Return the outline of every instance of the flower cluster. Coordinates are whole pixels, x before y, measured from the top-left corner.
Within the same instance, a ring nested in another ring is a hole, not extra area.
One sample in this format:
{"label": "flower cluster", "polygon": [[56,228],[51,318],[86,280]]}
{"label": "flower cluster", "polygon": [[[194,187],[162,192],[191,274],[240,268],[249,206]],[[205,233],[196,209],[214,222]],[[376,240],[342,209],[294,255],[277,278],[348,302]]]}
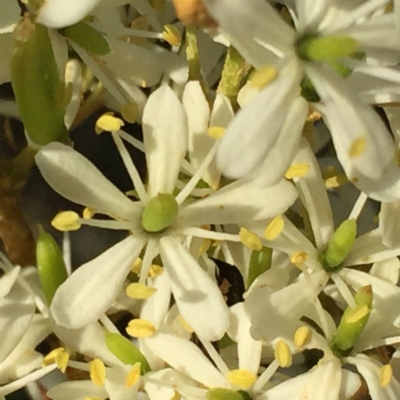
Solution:
{"label": "flower cluster", "polygon": [[[0,400],[22,388],[34,399],[75,400],[168,400],[391,399],[400,399],[400,171],[400,71],[400,0],[84,0],[0,0],[0,93],[13,92],[7,99],[0,98],[0,142],[14,149],[10,156],[0,148],[0,303]],[[47,184],[72,205],[35,228],[27,223],[20,196],[34,164]],[[123,191],[100,171],[100,167],[79,152],[72,139],[84,129],[96,147],[95,135],[108,136],[108,152],[116,153],[129,178],[129,190]],[[81,266],[71,265],[71,238],[85,226],[118,233],[120,240]],[[23,130],[26,141],[16,150],[18,127]],[[62,231],[62,247],[51,235]],[[131,154],[143,154],[145,167]]]}

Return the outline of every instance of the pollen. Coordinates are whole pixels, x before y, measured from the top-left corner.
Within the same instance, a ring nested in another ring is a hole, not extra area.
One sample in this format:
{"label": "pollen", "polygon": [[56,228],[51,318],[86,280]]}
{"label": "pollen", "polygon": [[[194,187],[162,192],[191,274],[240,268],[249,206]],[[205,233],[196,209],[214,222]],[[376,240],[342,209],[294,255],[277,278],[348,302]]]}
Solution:
{"label": "pollen", "polygon": [[134,101],[121,105],[120,109],[123,119],[129,123],[133,123],[136,122],[139,112],[138,104]]}
{"label": "pollen", "polygon": [[233,385],[238,387],[242,389],[247,389],[251,387],[255,382],[257,380],[257,376],[253,373],[247,370],[243,369],[235,369],[237,370],[232,370],[228,372],[227,377],[228,381]]}
{"label": "pollen", "polygon": [[139,338],[150,337],[155,333],[156,329],[154,325],[150,322],[146,320],[142,319],[135,319],[130,321],[126,329],[126,331],[130,336]]}
{"label": "pollen", "polygon": [[359,321],[365,317],[370,313],[370,308],[365,304],[363,305],[357,305],[346,314],[345,321],[347,323],[355,323]]}
{"label": "pollen", "polygon": [[79,215],[75,212],[71,211],[64,211],[66,212],[61,212],[56,215],[51,222],[51,225],[56,229],[60,231],[71,231],[78,230],[81,226],[80,219]]}
{"label": "pollen", "polygon": [[367,141],[365,137],[361,137],[353,141],[350,147],[349,152],[348,154],[350,158],[355,158],[359,157],[365,152],[366,148]]}
{"label": "pollen", "polygon": [[390,364],[389,364],[382,366],[379,372],[379,380],[381,387],[386,387],[390,382],[393,375],[393,370]]}
{"label": "pollen", "polygon": [[283,368],[290,367],[292,363],[292,354],[289,347],[285,341],[279,340],[275,348],[274,354],[279,366]]}
{"label": "pollen", "polygon": [[253,87],[260,89],[262,89],[274,81],[278,76],[278,69],[272,66],[267,66],[263,68],[256,71],[251,77],[249,81],[249,84]]}
{"label": "pollen", "polygon": [[104,383],[106,375],[106,369],[104,363],[99,359],[95,359],[89,363],[90,373],[90,377],[92,381],[95,385],[100,387],[104,385]]}
{"label": "pollen", "polygon": [[115,117],[110,113],[105,113],[97,120],[96,125],[96,132],[101,133],[102,131],[113,132],[119,131],[124,124],[124,122],[122,119]]}
{"label": "pollen", "polygon": [[156,264],[152,264],[149,270],[149,277],[154,278],[163,274],[164,272],[164,268],[161,266]]}
{"label": "pollen", "polygon": [[164,40],[168,42],[171,46],[176,47],[180,46],[181,42],[181,36],[180,32],[176,27],[176,26],[168,24],[164,26],[163,37]]}
{"label": "pollen", "polygon": [[158,289],[150,287],[149,287],[142,283],[132,283],[127,286],[126,291],[127,296],[133,299],[143,300],[148,298],[152,296],[156,291]]}
{"label": "pollen", "polygon": [[69,358],[69,354],[65,351],[63,347],[61,347],[53,350],[43,358],[43,366],[46,366],[55,363],[60,371],[64,373],[65,372],[68,365]]}
{"label": "pollen", "polygon": [[207,133],[211,138],[216,139],[216,140],[221,138],[225,135],[226,131],[226,128],[218,126],[210,126],[207,131]]}
{"label": "pollen", "polygon": [[288,179],[301,178],[307,175],[309,171],[310,167],[309,164],[303,163],[297,163],[299,164],[294,164],[289,168],[285,174],[285,178]]}
{"label": "pollen", "polygon": [[283,215],[278,215],[270,222],[265,230],[264,237],[268,240],[273,240],[277,238],[280,235],[284,228],[284,220],[282,216]]}
{"label": "pollen", "polygon": [[254,233],[242,227],[240,230],[239,235],[241,242],[247,247],[253,250],[258,251],[262,249],[262,243],[260,238]]}
{"label": "pollen", "polygon": [[298,347],[302,347],[310,341],[312,335],[311,331],[308,327],[304,326],[302,326],[296,330],[294,337],[294,342],[297,348]]}
{"label": "pollen", "polygon": [[134,385],[139,381],[141,375],[140,372],[140,363],[136,363],[130,370],[127,375],[125,383],[126,388],[130,388]]}
{"label": "pollen", "polygon": [[300,252],[302,251],[298,252],[297,252],[291,256],[290,260],[296,267],[300,268],[304,262],[308,259],[308,254],[305,252]]}

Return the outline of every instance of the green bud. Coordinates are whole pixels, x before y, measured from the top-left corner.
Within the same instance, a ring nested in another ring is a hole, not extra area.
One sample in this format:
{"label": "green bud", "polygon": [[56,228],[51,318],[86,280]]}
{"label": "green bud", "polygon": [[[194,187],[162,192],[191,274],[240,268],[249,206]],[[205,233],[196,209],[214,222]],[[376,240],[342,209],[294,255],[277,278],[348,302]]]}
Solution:
{"label": "green bud", "polygon": [[247,280],[247,287],[250,287],[256,278],[265,272],[270,269],[271,265],[272,257],[272,249],[264,246],[261,250],[257,251],[253,251],[251,255],[248,275]]}
{"label": "green bud", "polygon": [[300,86],[301,88],[301,94],[307,101],[312,102],[319,102],[320,98],[313,85],[310,79],[307,76],[302,79]]}
{"label": "green bud", "polygon": [[356,293],[354,297],[355,302],[361,318],[354,319],[354,309],[347,307],[344,313],[337,329],[330,342],[330,346],[333,352],[339,357],[346,356],[350,353],[352,349],[366,325],[367,324],[372,306],[373,296],[371,284],[359,289]]}
{"label": "green bud", "polygon": [[250,397],[244,397],[243,394],[244,393],[248,394],[245,392],[239,392],[228,389],[222,388],[212,388],[207,391],[206,396],[205,396],[207,400],[246,400]]}
{"label": "green bud", "polygon": [[61,250],[52,236],[44,231],[42,228],[39,228],[40,232],[36,245],[36,255],[38,271],[43,291],[48,304],[50,305],[56,291],[61,284],[67,279],[68,275]]}
{"label": "green bud", "polygon": [[306,35],[298,41],[297,46],[298,56],[306,60],[315,61],[333,61],[338,59],[352,56],[358,50],[358,42],[354,39],[350,37],[331,36],[323,37],[314,36],[310,35]]}
{"label": "green bud", "polygon": [[67,141],[68,133],[64,124],[65,104],[64,83],[60,81],[59,74],[47,28],[41,25],[33,23],[29,18],[25,17],[15,30],[16,39],[15,46],[15,51],[10,63],[11,82],[24,126],[31,140],[38,145],[44,145],[54,141]]}
{"label": "green bud", "polygon": [[175,220],[177,216],[178,210],[178,205],[176,201],[174,196],[170,194],[159,194],[152,198],[146,206],[143,212],[142,217],[142,225],[144,229],[148,232],[155,233],[160,232],[169,227]]}
{"label": "green bud", "polygon": [[109,350],[122,362],[127,365],[135,365],[138,361],[141,365],[141,374],[143,375],[151,371],[151,369],[145,357],[135,345],[130,341],[126,338],[120,334],[116,333],[106,333],[105,336],[106,344]]}
{"label": "green bud", "polygon": [[328,272],[331,272],[341,265],[341,264],[347,256],[354,243],[356,237],[357,231],[357,225],[354,219],[344,220],[334,233],[325,252],[322,256],[323,260],[322,261],[325,268]]}
{"label": "green bud", "polygon": [[100,55],[105,55],[110,53],[110,48],[108,43],[101,32],[97,31],[96,29],[84,22],[79,22],[60,30],[61,34],[67,37],[74,42],[84,49],[89,53]]}

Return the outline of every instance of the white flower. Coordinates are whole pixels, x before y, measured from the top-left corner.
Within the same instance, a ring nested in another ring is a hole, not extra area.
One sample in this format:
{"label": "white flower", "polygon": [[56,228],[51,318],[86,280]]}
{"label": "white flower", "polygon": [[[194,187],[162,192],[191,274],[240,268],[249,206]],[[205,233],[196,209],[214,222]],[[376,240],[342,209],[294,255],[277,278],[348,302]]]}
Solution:
{"label": "white flower", "polygon": [[[80,223],[109,228],[131,230],[132,234],[97,258],[78,269],[58,290],[53,300],[51,308],[54,319],[58,324],[73,328],[78,328],[96,320],[108,309],[120,290],[133,262],[147,243],[141,273],[140,282],[144,283],[153,259],[160,253],[170,281],[172,291],[181,314],[199,335],[211,340],[219,339],[225,331],[228,321],[228,314],[226,306],[218,287],[181,242],[185,237],[198,236],[203,238],[239,240],[238,236],[212,232],[198,227],[205,224],[243,223],[250,220],[264,219],[286,210],[293,202],[296,196],[291,185],[283,181],[269,189],[260,189],[246,182],[237,182],[218,191],[206,198],[187,204],[183,202],[193,189],[207,164],[212,158],[212,152],[207,156],[205,162],[190,182],[175,198],[179,208],[175,223],[169,223],[162,232],[150,233],[143,228],[142,215],[150,200],[161,194],[169,194],[171,200],[187,144],[187,126],[186,117],[181,103],[168,87],[163,86],[152,94],[146,106],[143,117],[144,143],[149,174],[146,191],[117,131],[112,134],[141,201],[133,202],[108,181],[88,160],[67,146],[52,144],[41,150],[35,158],[44,177],[55,190],[68,199],[95,209],[97,213],[112,215],[118,221],[88,220],[81,219]],[[278,196],[281,200],[278,204],[273,202]]]}
{"label": "white flower", "polygon": [[[314,1],[295,1],[297,14],[292,13],[296,27],[296,31],[289,27],[275,12],[272,7],[263,0],[237,1],[233,4],[227,0],[205,0],[204,2],[219,25],[219,29],[252,65],[258,69],[273,65],[279,71],[277,79],[262,89],[257,97],[243,108],[229,126],[226,136],[222,139],[217,158],[219,164],[227,175],[235,178],[256,173],[264,157],[281,177],[291,160],[300,137],[302,125],[305,121],[306,111],[300,104],[298,89],[303,75],[310,79],[321,100],[321,104],[313,104],[321,112],[331,131],[338,157],[347,175],[367,192],[372,191],[374,185],[385,172],[393,157],[394,150],[392,141],[382,122],[358,97],[327,61],[323,64],[320,60],[308,59],[302,52],[301,46],[311,37],[322,39],[349,38],[349,43],[357,44],[359,49],[367,52],[381,46],[391,52],[399,51],[397,41],[388,41],[381,39],[391,36],[390,32],[397,27],[393,14],[381,14],[386,1],[369,1],[351,9],[343,10],[340,3],[334,0],[322,3],[317,8]],[[382,68],[378,71],[363,61],[356,62],[346,53],[336,56],[343,64],[366,75],[379,73],[381,77],[390,82],[399,82],[399,75],[394,70]],[[290,146],[287,140],[280,140],[279,135],[285,135],[285,121],[290,118],[291,112],[296,125],[292,125]],[[371,13],[376,11],[376,15],[368,19]],[[298,102],[299,106],[294,108],[294,102]],[[242,144],[246,151],[240,151]],[[343,50],[343,45],[337,45]]]}

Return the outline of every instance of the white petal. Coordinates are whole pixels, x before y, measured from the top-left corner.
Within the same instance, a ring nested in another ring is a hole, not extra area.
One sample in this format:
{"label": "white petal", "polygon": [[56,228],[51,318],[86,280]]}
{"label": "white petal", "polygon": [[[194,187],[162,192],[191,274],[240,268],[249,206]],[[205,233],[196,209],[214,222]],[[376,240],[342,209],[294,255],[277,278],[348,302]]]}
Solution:
{"label": "white petal", "polygon": [[243,56],[247,60],[258,69],[274,61],[273,54],[262,45],[267,42],[270,46],[279,51],[287,51],[294,37],[294,32],[278,15],[271,5],[262,0],[237,0],[233,2],[229,0],[204,0],[203,3],[207,6],[208,10],[218,23],[220,30],[228,37],[230,42]]}
{"label": "white petal", "polygon": [[179,310],[183,317],[195,331],[197,335],[206,340],[211,341],[219,340],[224,334],[229,324],[229,312],[221,293],[217,285],[178,240],[172,237],[163,237],[160,241],[160,251],[163,262],[171,282],[171,286],[174,297]]}
{"label": "white petal", "polygon": [[21,267],[16,266],[4,274],[0,279],[0,298],[5,297],[11,290],[20,272],[21,268]]}
{"label": "white petal", "polygon": [[198,382],[208,387],[229,387],[228,383],[221,373],[215,367],[195,344],[186,339],[182,339],[170,334],[159,333],[152,337],[145,339],[146,343],[152,351],[173,368],[187,375]]}
{"label": "white petal", "polygon": [[400,264],[400,260],[396,257],[394,257],[374,263],[369,273],[374,276],[387,282],[392,284],[397,285],[399,280]]}
{"label": "white petal", "polygon": [[79,62],[76,60],[69,60],[66,66],[65,73],[65,83],[67,86],[70,82],[72,85],[72,95],[69,103],[66,109],[65,113],[64,122],[68,130],[73,123],[80,106],[83,94],[82,91],[82,69]]}
{"label": "white petal", "polygon": [[400,247],[400,225],[399,221],[400,215],[400,201],[389,203],[381,203],[381,209],[379,215],[379,227],[381,230],[383,238],[383,242],[388,248]]}
{"label": "white petal", "polygon": [[95,209],[103,213],[121,217],[122,219],[130,220],[134,219],[139,214],[139,205],[133,202],[121,192],[109,181],[104,176],[91,162],[78,152],[69,147],[59,143],[51,143],[40,150],[35,157],[35,159],[40,171],[44,178],[54,190],[64,197],[72,201]]}
{"label": "white petal", "polygon": [[137,399],[136,395],[138,391],[140,380],[130,387],[127,387],[126,382],[126,372],[124,368],[120,367],[115,367],[106,370],[106,379],[104,384],[108,394],[109,400],[124,400]]}
{"label": "white petal", "polygon": [[308,111],[308,103],[303,97],[299,96],[293,99],[276,141],[271,145],[266,154],[264,159],[254,173],[249,179],[253,179],[255,184],[263,186],[270,186],[275,184],[282,180],[285,173],[291,164],[299,146],[299,143]]}
{"label": "white petal", "polygon": [[179,214],[179,224],[186,226],[199,226],[203,224],[222,224],[245,223],[252,221],[267,219],[283,213],[293,204],[297,197],[297,192],[292,184],[284,180],[271,187],[258,187],[251,182],[240,180],[217,191],[209,196],[182,208]]}
{"label": "white petal", "polygon": [[77,269],[58,289],[53,299],[51,306],[51,310],[53,317],[57,324],[68,328],[77,329],[95,321],[111,306],[112,302],[116,299],[129,272],[133,261],[137,258],[145,243],[145,239],[131,235],[112,247],[101,255]]}
{"label": "white petal", "polygon": [[79,0],[46,0],[43,5],[39,10],[36,21],[50,28],[59,29],[76,23],[83,19],[86,15],[90,13],[101,0],[87,0],[83,1]]}
{"label": "white petal", "polygon": [[296,7],[298,18],[298,24],[296,27],[298,31],[302,32],[306,31],[311,32],[318,32],[319,25],[322,20],[326,15],[330,9],[332,9],[335,5],[336,1],[332,0],[326,0],[320,3],[317,3],[313,0],[296,0]]}
{"label": "white petal", "polygon": [[361,380],[358,374],[355,373],[345,369],[342,369],[342,377],[340,393],[340,398],[352,398],[356,393],[359,389],[361,385]]}
{"label": "white petal", "polygon": [[[351,89],[346,82],[330,69],[323,66],[319,67],[307,66],[307,72],[323,102],[323,106],[320,110],[331,132],[337,155],[349,179],[356,181],[363,177],[378,180],[394,156],[394,145],[389,133],[380,119],[369,106],[363,103]],[[365,148],[358,153],[352,155],[352,147],[357,140],[365,140]]]}
{"label": "white petal", "polygon": [[217,165],[227,177],[238,179],[251,174],[261,163],[271,147],[277,140],[292,103],[291,99],[297,95],[301,69],[295,60],[290,60],[279,72],[279,76],[264,89],[260,93],[252,102],[240,110],[228,127],[227,131],[221,140],[216,157]]}
{"label": "white petal", "polygon": [[309,171],[304,177],[295,179],[295,183],[302,201],[308,212],[316,244],[317,250],[323,250],[333,234],[333,221],[332,212],[326,189],[321,175],[320,168],[314,155],[307,141],[302,139],[300,148],[295,158],[293,163],[305,164],[309,166]]}
{"label": "white petal", "polygon": [[80,380],[75,381],[63,382],[53,387],[47,391],[47,395],[50,399],[57,400],[83,400],[89,396],[94,398],[105,399],[108,397],[107,393],[104,387],[99,387],[95,385],[92,381],[88,380]]}
{"label": "white petal", "polygon": [[149,191],[152,198],[159,193],[172,193],[174,189],[182,161],[186,153],[187,147],[187,137],[188,131],[186,114],[182,105],[172,89],[163,84],[159,89],[152,93],[146,104],[143,115],[143,133],[146,156],[149,174]]}
{"label": "white petal", "polygon": [[70,329],[64,328],[58,325],[54,325],[54,332],[67,347],[72,350],[91,358],[99,358],[105,363],[111,366],[115,366],[122,365],[122,362],[109,351],[105,341],[105,334],[104,330],[100,324],[96,322],[79,329]]}

